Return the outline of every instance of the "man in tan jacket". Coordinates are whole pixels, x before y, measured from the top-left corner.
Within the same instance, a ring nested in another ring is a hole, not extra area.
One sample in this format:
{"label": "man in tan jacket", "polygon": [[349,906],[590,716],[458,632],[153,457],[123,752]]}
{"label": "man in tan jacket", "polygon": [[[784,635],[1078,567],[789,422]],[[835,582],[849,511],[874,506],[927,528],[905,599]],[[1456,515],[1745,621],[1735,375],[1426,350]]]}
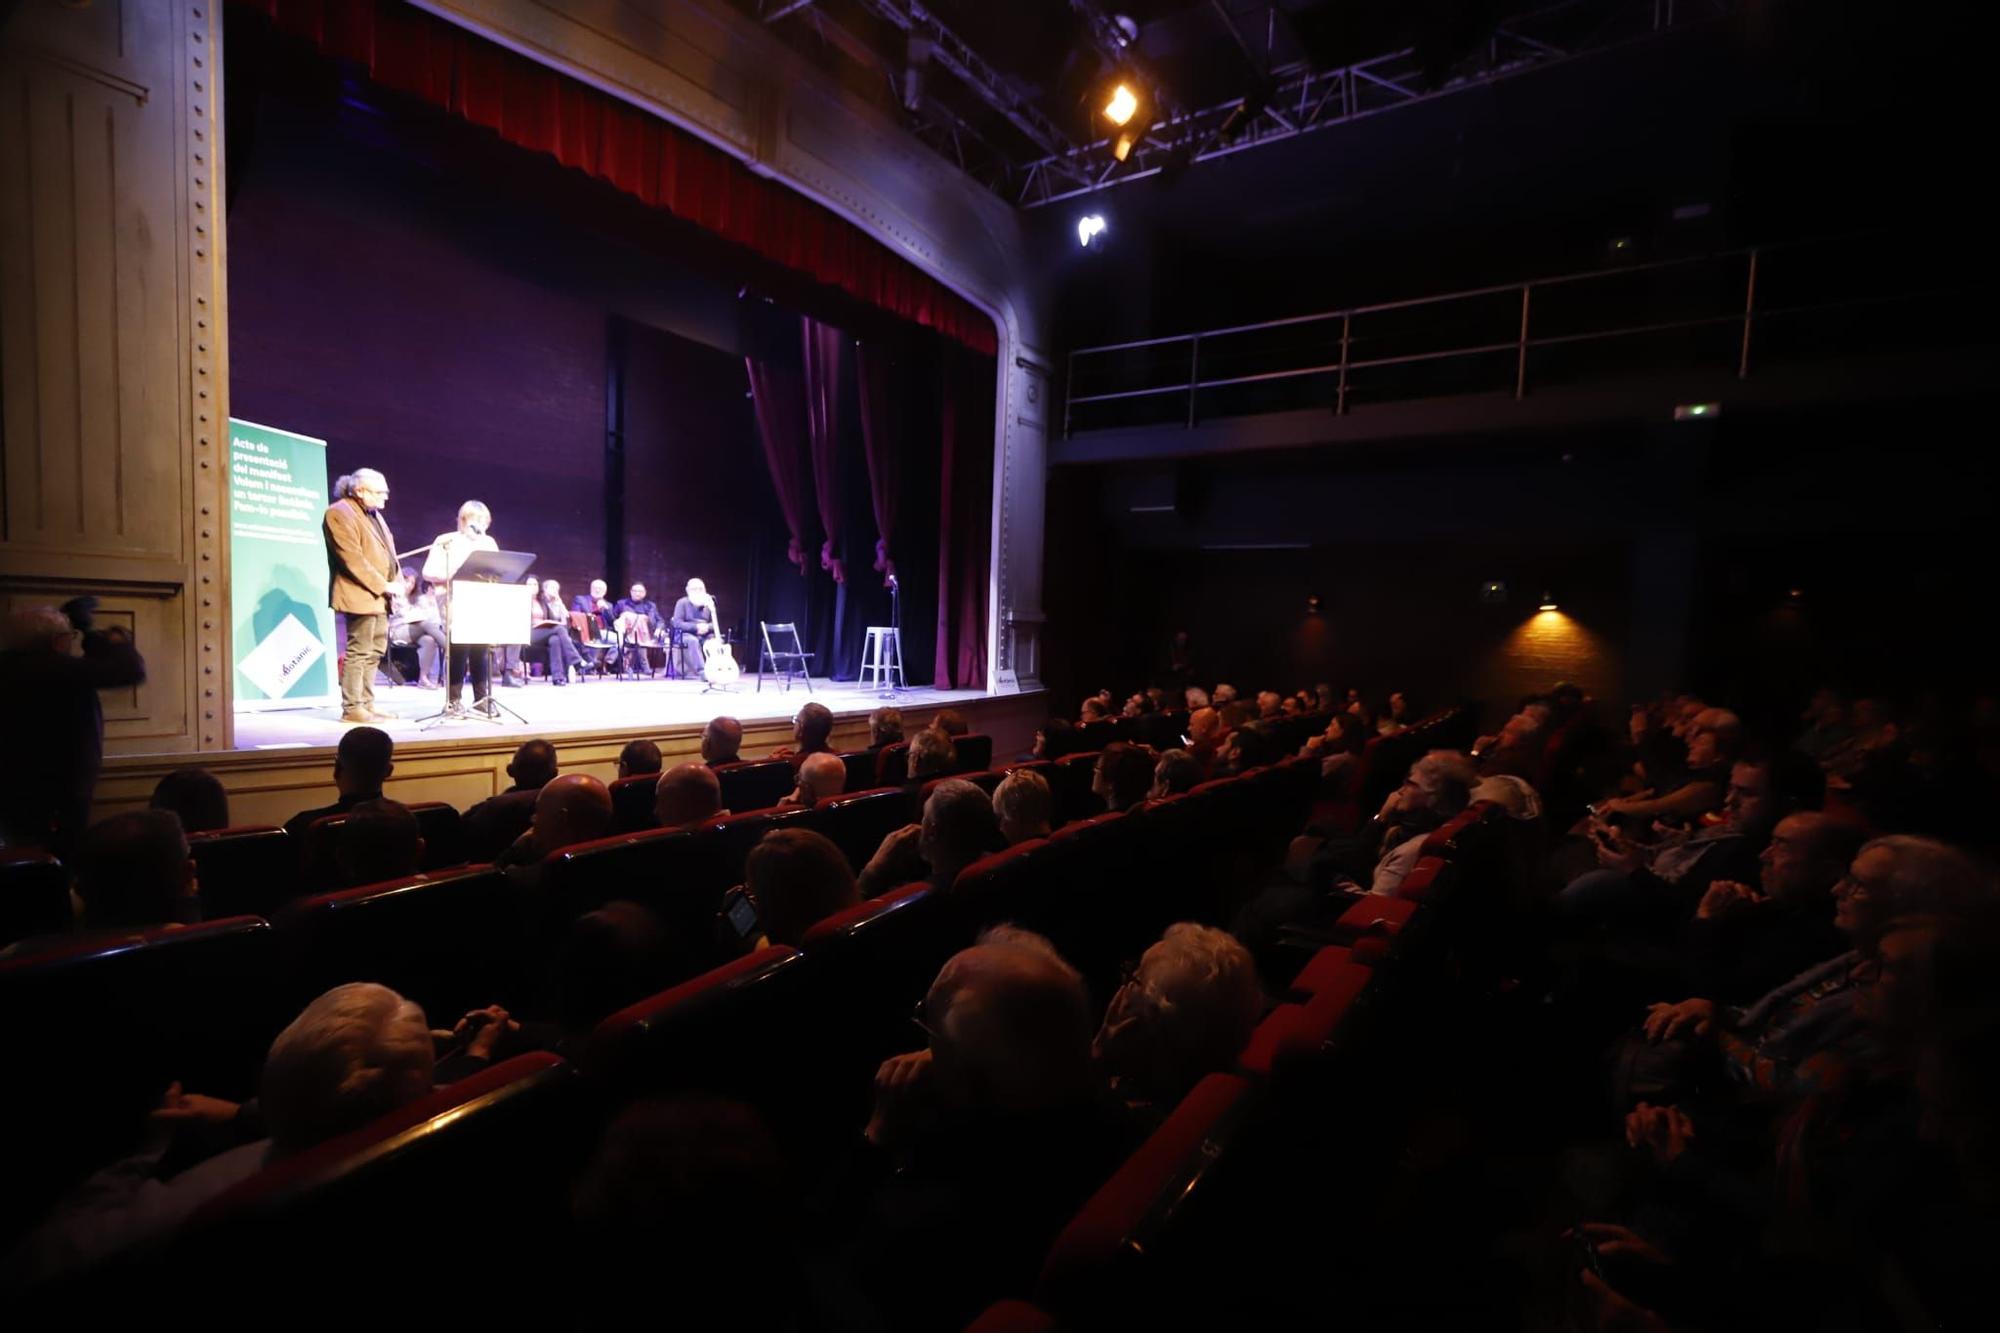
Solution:
{"label": "man in tan jacket", "polygon": [[350,488],[327,508],[322,521],[330,569],[330,606],[347,617],[345,655],[341,672],[342,722],[369,723],[397,720],[374,710],[373,678],[387,647],[389,602],[400,592],[400,575],[392,535],[381,513],[390,493],[384,475],[372,469],[359,469],[352,474]]}

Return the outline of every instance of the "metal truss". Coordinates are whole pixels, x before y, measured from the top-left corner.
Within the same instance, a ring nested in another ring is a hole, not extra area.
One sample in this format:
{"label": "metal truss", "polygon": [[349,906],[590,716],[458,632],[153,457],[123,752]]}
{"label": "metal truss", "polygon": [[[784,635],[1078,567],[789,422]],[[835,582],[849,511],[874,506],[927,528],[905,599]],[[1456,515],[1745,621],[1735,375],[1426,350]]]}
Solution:
{"label": "metal truss", "polygon": [[[1416,49],[1408,48],[1335,69],[1312,70],[1302,62],[1272,70],[1266,95],[1239,98],[1191,112],[1170,115],[1154,125],[1122,164],[1112,158],[1108,139],[1055,152],[1020,169],[1011,195],[1022,208],[1038,207],[1372,116],[1714,19],[1733,10],[1732,0],[1570,0],[1501,21],[1482,46],[1455,65],[1448,78],[1433,84]],[[889,0],[863,0],[872,8]]]}

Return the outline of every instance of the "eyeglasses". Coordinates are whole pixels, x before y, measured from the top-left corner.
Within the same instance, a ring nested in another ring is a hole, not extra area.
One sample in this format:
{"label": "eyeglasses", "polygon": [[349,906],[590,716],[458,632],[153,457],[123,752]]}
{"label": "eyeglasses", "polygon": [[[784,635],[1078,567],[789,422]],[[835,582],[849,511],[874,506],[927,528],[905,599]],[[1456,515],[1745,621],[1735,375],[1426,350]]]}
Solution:
{"label": "eyeglasses", "polygon": [[928,1021],[927,1015],[928,993],[917,1000],[910,1016],[913,1024],[925,1035],[927,1042],[937,1041],[941,1034]]}

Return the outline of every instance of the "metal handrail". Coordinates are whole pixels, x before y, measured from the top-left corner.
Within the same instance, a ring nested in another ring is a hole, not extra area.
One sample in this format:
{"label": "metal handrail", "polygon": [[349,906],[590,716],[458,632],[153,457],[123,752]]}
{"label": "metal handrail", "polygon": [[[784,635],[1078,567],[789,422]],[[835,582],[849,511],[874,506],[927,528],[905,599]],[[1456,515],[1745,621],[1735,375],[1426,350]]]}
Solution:
{"label": "metal handrail", "polygon": [[[1064,414],[1064,435],[1070,434],[1074,405],[1187,394],[1187,425],[1197,424],[1197,398],[1202,390],[1337,374],[1335,412],[1346,412],[1351,371],[1512,352],[1516,353],[1514,397],[1526,396],[1530,352],[1534,349],[1671,331],[1740,324],[1743,330],[1736,366],[1738,378],[1749,378],[1753,323],[1760,319],[1888,301],[1918,299],[1922,292],[1760,309],[1756,302],[1760,260],[1773,252],[1856,240],[1854,236],[1815,237],[1691,256],[1579,271],[1398,300],[1363,304],[1190,332],[1073,349],[1067,357],[1068,383]],[[1532,296],[1534,290],[1697,266],[1711,266],[1745,259],[1744,298],[1740,312],[1537,336],[1531,332]],[[1353,323],[1358,317],[1518,293],[1520,300],[1519,332],[1515,339],[1379,357],[1355,358]],[[1199,374],[1203,341],[1329,321],[1340,320],[1340,359],[1307,366],[1204,379]],[[1166,384],[1082,395],[1073,391],[1078,358],[1183,344],[1190,346],[1187,378]]]}

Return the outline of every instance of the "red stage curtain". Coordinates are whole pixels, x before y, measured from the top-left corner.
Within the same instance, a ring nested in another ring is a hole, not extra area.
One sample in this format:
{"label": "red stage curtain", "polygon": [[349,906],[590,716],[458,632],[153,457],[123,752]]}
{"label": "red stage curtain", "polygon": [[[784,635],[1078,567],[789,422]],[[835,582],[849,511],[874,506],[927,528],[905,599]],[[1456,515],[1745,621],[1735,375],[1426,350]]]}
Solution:
{"label": "red stage curtain", "polygon": [[943,350],[942,391],[938,625],[935,684],[940,688],[985,688],[987,595],[991,512],[995,361],[948,345]]}
{"label": "red stage curtain", "polygon": [[756,419],[774,489],[790,534],[787,556],[802,576],[807,572],[806,518],[812,502],[807,494],[809,461],[805,427],[805,392],[799,371],[785,364],[746,356],[746,363]]}
{"label": "red stage curtain", "polygon": [[831,575],[835,584],[844,584],[847,578],[839,549],[842,494],[837,453],[839,437],[838,403],[841,354],[845,336],[838,328],[801,316],[807,433],[815,494],[824,539],[820,552],[820,567]]}
{"label": "red stage curtain", "polygon": [[781,184],[759,176],[725,153],[648,113],[397,0],[230,0],[265,13],[283,31],[307,38],[328,56],[358,65],[379,85],[413,96],[493,131],[509,143],[544,154],[794,271],[990,356],[998,349],[992,322],[982,312],[851,225]]}
{"label": "red stage curtain", "polygon": [[873,342],[863,342],[858,351],[857,372],[862,433],[872,509],[878,531],[873,569],[884,577],[884,586],[896,574],[893,552],[898,486],[901,412],[895,394],[895,363],[890,351]]}

